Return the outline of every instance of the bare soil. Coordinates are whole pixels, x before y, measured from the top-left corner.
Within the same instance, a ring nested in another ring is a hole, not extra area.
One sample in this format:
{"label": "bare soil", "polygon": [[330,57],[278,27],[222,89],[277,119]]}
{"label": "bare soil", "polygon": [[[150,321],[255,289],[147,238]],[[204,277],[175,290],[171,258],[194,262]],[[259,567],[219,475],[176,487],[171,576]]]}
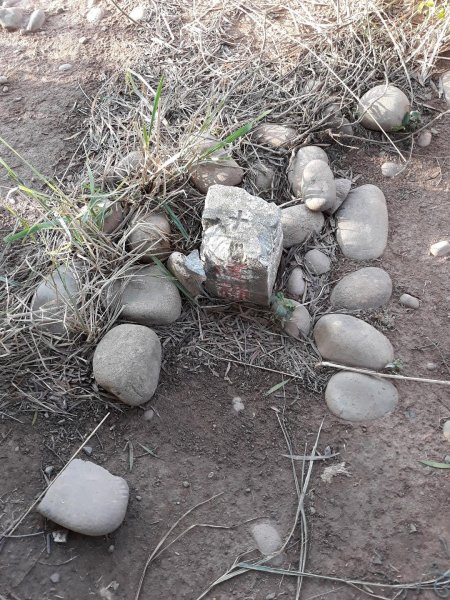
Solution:
{"label": "bare soil", "polygon": [[[311,448],[323,418],[319,452],[330,446],[339,457],[315,465],[306,504],[309,529],[308,571],[344,578],[405,582],[438,575],[448,570],[450,541],[448,473],[421,465],[419,459],[443,460],[450,450],[440,427],[450,416],[449,387],[399,382],[400,404],[394,413],[378,421],[357,425],[340,421],[327,412],[323,397],[312,395],[291,382],[280,392],[264,395],[282,376],[222,364],[215,375],[205,368],[193,374],[186,365],[174,364],[164,373],[152,405],[156,414],[147,422],[141,409],[115,409],[92,442],[92,459],[129,482],[131,497],[125,524],[111,536],[92,539],[71,533],[66,544],[51,543],[47,534],[54,528],[33,512],[0,552],[0,595],[10,600],[105,598],[124,600],[134,598],[145,561],[160,539],[185,511],[220,493],[184,520],[176,533],[194,524],[221,525],[230,529],[195,527],[172,546],[149,568],[141,598],[195,600],[206,587],[230,567],[238,555],[253,548],[249,519],[270,518],[285,537],[293,523],[297,500],[286,446],[274,408],[283,412],[298,455]],[[415,149],[406,171],[394,180],[381,177],[380,167],[387,157],[383,150],[341,150],[341,165],[362,176],[358,183],[376,183],[387,197],[390,221],[389,245],[380,263],[390,274],[395,287],[391,303],[372,320],[391,339],[405,375],[450,379],[449,311],[450,303],[448,260],[429,256],[429,245],[450,235],[449,121],[441,121],[429,149]],[[83,127],[85,92],[92,93],[104,75],[133,54],[133,30],[112,14],[99,24],[89,26],[77,10],[77,2],[65,2],[65,11],[57,15],[58,2],[50,2],[51,17],[43,34],[28,37],[0,32],[1,67],[11,80],[9,93],[1,95],[1,135],[47,175],[63,175],[69,164]],[[0,530],[25,511],[45,484],[42,469],[53,464],[59,470],[109,407],[87,405],[86,412],[77,421],[23,411],[13,419],[0,415]],[[211,592],[208,598],[262,600],[274,592],[278,598],[295,598],[295,580],[259,573],[237,577]],[[301,598],[358,599],[361,593],[343,584],[307,579]],[[351,476],[338,475],[328,484],[320,478],[325,467],[343,461]],[[422,305],[415,311],[402,307],[397,300],[404,291],[419,297]],[[358,266],[340,256],[332,277],[336,279]],[[289,547],[284,565],[294,569],[298,561],[298,543]],[[239,415],[232,410],[232,398],[240,395],[246,408]],[[0,171],[1,197],[12,186]],[[12,164],[25,179],[32,177],[18,162]],[[73,70],[60,74],[58,65],[73,62]],[[154,450],[158,458],[145,454],[139,443]],[[135,456],[132,466],[127,442],[132,442]],[[439,365],[432,373],[425,367],[429,360]],[[409,597],[436,598],[431,591]],[[60,583],[52,584],[49,575],[58,572]],[[80,46],[78,38],[88,34],[89,43]]]}

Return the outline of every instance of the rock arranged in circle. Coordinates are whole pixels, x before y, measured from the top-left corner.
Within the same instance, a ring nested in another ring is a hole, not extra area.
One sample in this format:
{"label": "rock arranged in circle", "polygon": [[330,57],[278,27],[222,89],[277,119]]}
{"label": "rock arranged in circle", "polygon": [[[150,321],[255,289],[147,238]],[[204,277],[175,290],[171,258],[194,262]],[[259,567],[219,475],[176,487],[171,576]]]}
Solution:
{"label": "rock arranged in circle", "polygon": [[392,294],[392,282],[388,273],[382,269],[377,267],[365,267],[343,277],[335,286],[330,296],[330,305],[336,308],[341,308],[349,310],[365,310],[374,309],[386,305],[389,301]]}
{"label": "rock arranged in circle", "polygon": [[281,210],[281,218],[283,233],[283,247],[288,248],[303,243],[309,236],[315,233],[319,233],[323,228],[325,221],[324,217],[322,213],[309,210],[304,204],[285,208]]}

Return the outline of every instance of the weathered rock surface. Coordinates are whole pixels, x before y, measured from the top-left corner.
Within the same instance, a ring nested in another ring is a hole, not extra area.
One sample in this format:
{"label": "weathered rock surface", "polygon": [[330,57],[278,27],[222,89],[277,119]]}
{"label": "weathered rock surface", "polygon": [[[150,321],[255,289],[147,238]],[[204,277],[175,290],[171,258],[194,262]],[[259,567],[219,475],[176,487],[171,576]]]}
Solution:
{"label": "weathered rock surface", "polygon": [[17,30],[21,28],[24,22],[25,14],[21,8],[15,7],[9,8],[0,8],[0,24],[2,28],[8,31],[13,31]]}
{"label": "weathered rock surface", "polygon": [[33,12],[30,16],[26,29],[27,32],[33,32],[37,31],[42,28],[43,24],[45,23],[46,17],[45,13],[42,9],[38,9],[33,11]]}
{"label": "weathered rock surface", "polygon": [[381,127],[385,132],[397,131],[401,127],[405,116],[411,109],[409,101],[406,95],[398,88],[392,85],[387,85],[383,84],[374,87],[367,92],[362,96],[358,105],[358,114],[361,118],[361,123],[363,127],[373,130],[380,130]]}
{"label": "weathered rock surface", "polygon": [[447,72],[444,72],[441,78],[441,82],[443,94],[448,106],[450,107],[450,71],[445,71]]}
{"label": "weathered rock surface", "polygon": [[322,252],[316,249],[312,249],[306,253],[304,259],[305,265],[310,272],[317,275],[321,275],[328,272],[331,268],[331,262],[328,256]]}
{"label": "weathered rock surface", "polygon": [[62,265],[45,278],[37,288],[32,301],[31,307],[33,320],[38,326],[55,335],[60,336],[65,335],[74,316],[79,294],[79,282],[74,271],[67,267]]}
{"label": "weathered rock surface", "polygon": [[139,150],[134,150],[125,155],[117,164],[109,170],[105,177],[108,182],[118,182],[127,177],[131,177],[137,175],[140,170],[144,168],[145,157],[143,152]]}
{"label": "weathered rock surface", "polygon": [[93,360],[93,374],[98,385],[108,391],[126,404],[133,406],[142,404],[151,399],[156,390],[159,378],[161,363],[161,345],[158,337],[154,331],[141,325],[129,324],[123,324],[112,328],[102,339],[95,350]]}
{"label": "weathered rock surface", "polygon": [[402,305],[406,307],[414,309],[418,309],[420,307],[420,303],[419,299],[416,298],[409,294],[405,293],[400,296],[399,300]]}
{"label": "weathered rock surface", "polygon": [[171,229],[169,221],[165,213],[159,212],[148,212],[148,213],[137,215],[131,220],[130,227],[130,231],[128,239],[130,247],[135,252],[142,253],[141,262],[152,262],[152,256],[156,257],[163,260],[167,258],[171,252],[170,238],[171,234]]}
{"label": "weathered rock surface", "polygon": [[268,165],[260,162],[254,165],[252,175],[254,184],[259,194],[262,194],[270,191],[273,185],[275,177],[275,170]]}
{"label": "weathered rock surface", "polygon": [[74,459],[48,490],[37,508],[38,512],[48,519],[63,527],[82,534],[92,536],[106,535],[116,530],[122,523],[125,517],[129,496],[128,484],[123,478],[115,476],[102,467],[90,462],[78,459]]}
{"label": "weathered rock surface", "polygon": [[219,140],[210,135],[200,135],[193,149],[195,155],[199,157],[189,169],[190,177],[193,184],[200,192],[206,194],[209,188],[213,185],[219,184],[225,186],[237,186],[242,182],[244,175],[244,171],[231,156],[229,152],[224,149],[218,150],[203,158],[200,158],[203,153],[217,144]]}
{"label": "weathered rock surface", "polygon": [[391,161],[387,161],[382,164],[381,169],[382,175],[386,177],[392,178],[397,176],[404,171],[404,166],[400,164]]}
{"label": "weathered rock surface", "polygon": [[205,287],[213,295],[238,301],[245,301],[263,305],[269,304],[282,252],[283,234],[281,223],[281,211],[275,204],[267,202],[240,189],[227,186],[215,185],[209,189],[206,198],[202,221],[203,227],[203,236],[200,255],[203,262],[207,279]]}
{"label": "weathered rock surface", "polygon": [[303,296],[306,286],[303,273],[301,267],[295,267],[292,271],[287,282],[286,289],[287,293],[294,298],[299,298]]}
{"label": "weathered rock surface", "polygon": [[[252,535],[259,550],[263,556],[269,556],[278,552],[282,547],[283,543],[280,535],[276,528],[270,522],[256,523],[251,529]],[[280,561],[276,561],[271,564],[275,564]]]}
{"label": "weathered rock surface", "polygon": [[450,420],[448,420],[444,423],[443,428],[443,434],[446,439],[446,440],[450,442]]}
{"label": "weathered rock surface", "polygon": [[206,279],[206,275],[204,269],[203,264],[200,258],[198,250],[194,250],[190,254],[186,256],[178,252],[173,252],[169,257],[167,264],[168,269],[192,296],[196,297],[204,294],[203,285]]}
{"label": "weathered rock surface", "polygon": [[287,334],[297,339],[302,339],[310,334],[311,326],[311,317],[306,307],[294,300],[289,301],[295,305],[294,310],[289,320],[284,322],[283,329]]}
{"label": "weathered rock surface", "polygon": [[352,181],[348,179],[344,178],[335,179],[336,199],[333,205],[329,209],[324,211],[328,214],[334,214],[339,208],[346,199],[351,189]]}
{"label": "weathered rock surface", "polygon": [[295,139],[297,135],[297,132],[294,128],[274,123],[262,123],[255,128],[251,136],[253,141],[258,144],[272,147],[273,148],[281,148],[290,145]]}
{"label": "weathered rock surface", "polygon": [[333,174],[329,166],[322,160],[313,160],[308,163],[303,170],[301,186],[302,197],[307,207],[313,211],[327,211],[336,205],[336,188]]}
{"label": "weathered rock surface", "polygon": [[286,248],[302,243],[311,235],[315,233],[319,233],[323,228],[325,221],[324,217],[322,213],[309,210],[305,205],[295,205],[281,210],[281,218],[283,234],[283,246]]}
{"label": "weathered rock surface", "polygon": [[325,397],[329,410],[339,418],[349,421],[362,421],[378,419],[393,411],[398,403],[398,394],[396,389],[392,384],[385,380],[363,374],[341,371],[331,377],[325,392]]}
{"label": "weathered rock surface", "polygon": [[302,182],[303,172],[308,163],[314,160],[321,160],[328,165],[328,158],[325,152],[320,147],[314,146],[304,146],[299,149],[290,164],[288,171],[288,180],[291,186],[293,193],[296,197],[301,197],[302,193]]}
{"label": "weathered rock surface", "polygon": [[336,308],[341,308],[349,310],[366,310],[380,307],[388,303],[392,294],[392,282],[388,273],[382,269],[377,267],[366,267],[345,276],[337,283],[332,292],[330,298],[330,305]]}
{"label": "weathered rock surface", "polygon": [[450,242],[446,241],[439,241],[431,246],[430,248],[430,252],[432,255],[437,257],[446,256],[450,254]]}
{"label": "weathered rock surface", "polygon": [[393,347],[387,337],[370,325],[358,318],[343,314],[326,314],[317,321],[314,330],[314,338],[319,352],[324,359],[340,364],[377,370],[382,369],[394,359]]}
{"label": "weathered rock surface", "polygon": [[350,192],[347,198],[336,214],[337,220],[337,240],[344,256],[357,260],[368,260],[380,257],[383,253],[387,244],[388,232],[388,216],[385,198],[383,193],[377,186],[367,184],[356,188]]}
{"label": "weathered rock surface", "polygon": [[121,310],[119,317],[123,320],[147,326],[169,324],[180,318],[182,305],[179,291],[175,283],[156,266],[135,266],[128,269],[122,278],[111,283],[108,289],[107,298],[108,302]]}
{"label": "weathered rock surface", "polygon": [[431,144],[432,139],[432,135],[431,131],[427,130],[425,130],[421,132],[417,138],[417,145],[422,148],[427,147]]}

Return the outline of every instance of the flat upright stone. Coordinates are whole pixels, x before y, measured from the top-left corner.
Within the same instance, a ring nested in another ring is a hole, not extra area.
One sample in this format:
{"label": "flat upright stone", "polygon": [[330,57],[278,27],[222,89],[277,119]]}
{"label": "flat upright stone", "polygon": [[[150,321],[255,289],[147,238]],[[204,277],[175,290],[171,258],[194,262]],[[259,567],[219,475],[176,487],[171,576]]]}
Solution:
{"label": "flat upright stone", "polygon": [[355,317],[344,314],[326,314],[317,321],[314,330],[314,338],[319,352],[324,359],[339,364],[376,370],[380,370],[393,361],[394,357],[393,347],[387,337],[367,323]]}
{"label": "flat upright stone", "polygon": [[281,223],[281,210],[274,204],[252,195],[242,189],[227,186],[215,185],[208,190],[202,219],[203,229],[203,236],[200,253],[206,273],[206,288],[212,295],[237,301],[245,301],[267,306],[270,300],[282,252],[283,234]]}
{"label": "flat upright stone", "polygon": [[266,164],[262,162],[259,162],[253,166],[252,171],[252,179],[258,193],[259,194],[263,194],[269,192],[272,188],[275,178],[275,170],[271,166]]}
{"label": "flat upright stone", "polygon": [[166,274],[162,273],[158,266],[135,266],[129,268],[124,274],[123,278],[117,279],[110,284],[107,295],[107,302],[121,310],[120,319],[148,326],[169,324],[180,318],[182,305],[180,294],[176,285]]}
{"label": "flat upright stone", "polygon": [[393,411],[397,405],[398,399],[397,389],[389,382],[380,378],[369,376],[364,374],[341,371],[330,378],[324,395],[329,410],[338,417],[345,420],[357,422],[378,419]]}
{"label": "flat upright stone", "polygon": [[280,148],[291,145],[297,135],[297,131],[291,127],[275,123],[262,123],[255,128],[251,136],[255,143],[262,145],[269,146],[273,148]]}
{"label": "flat upright stone", "polygon": [[106,535],[116,530],[122,523],[125,517],[129,496],[128,484],[123,478],[115,476],[102,467],[94,463],[78,459],[74,459],[50,487],[37,507],[38,512],[48,519],[67,529],[89,536],[95,536]]}
{"label": "flat upright stone", "polygon": [[388,273],[382,269],[377,267],[367,267],[358,270],[345,276],[337,283],[332,292],[330,298],[330,305],[336,308],[341,308],[349,310],[368,310],[377,308],[383,306],[389,302],[392,294],[392,282]]}
{"label": "flat upright stone", "polygon": [[125,178],[135,176],[144,168],[145,160],[145,154],[140,150],[133,150],[123,157],[121,159],[116,165],[108,170],[105,178],[110,183],[118,182]]}
{"label": "flat upright stone", "polygon": [[295,155],[289,166],[287,176],[293,192],[296,197],[301,197],[302,193],[302,179],[304,170],[308,163],[314,160],[321,160],[328,165],[328,158],[324,150],[317,146],[304,146],[299,149]]}
{"label": "flat upright stone", "polygon": [[301,204],[281,209],[281,218],[283,233],[283,246],[286,248],[303,243],[311,235],[315,233],[319,233],[323,228],[325,221],[323,214],[317,211],[311,211],[305,204]]}
{"label": "flat upright stone", "polygon": [[206,275],[204,270],[203,263],[201,262],[198,250],[194,250],[190,254],[186,256],[179,252],[173,252],[170,256],[167,262],[167,268],[177,279],[192,296],[196,297],[204,294],[203,285],[206,279]]}
{"label": "flat upright stone", "polygon": [[446,440],[450,442],[450,420],[448,420],[444,423],[443,428],[443,434]]}
{"label": "flat upright stone", "polygon": [[74,271],[65,265],[61,265],[46,277],[44,279],[37,288],[33,297],[31,308],[33,321],[38,325],[53,335],[62,336],[67,334],[71,322],[75,315],[79,292],[79,282]]}
{"label": "flat upright stone", "polygon": [[367,184],[352,190],[336,214],[337,218],[337,240],[344,256],[356,260],[368,260],[379,258],[383,253],[386,247],[388,235],[388,214],[384,194],[379,188],[371,184]]}
{"label": "flat upright stone", "polygon": [[93,358],[93,372],[96,383],[126,404],[136,406],[144,403],[151,399],[155,392],[158,384],[161,364],[161,345],[158,337],[154,331],[141,325],[129,324],[123,324],[113,328],[105,335],[97,346]]}

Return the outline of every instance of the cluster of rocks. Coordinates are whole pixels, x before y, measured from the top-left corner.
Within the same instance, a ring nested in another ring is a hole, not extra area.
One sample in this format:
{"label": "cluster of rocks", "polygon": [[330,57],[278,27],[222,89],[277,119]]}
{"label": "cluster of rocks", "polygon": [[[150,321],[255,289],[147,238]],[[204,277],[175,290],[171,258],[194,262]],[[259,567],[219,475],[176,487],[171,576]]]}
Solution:
{"label": "cluster of rocks", "polygon": [[41,30],[46,20],[46,13],[40,8],[34,9],[34,3],[29,0],[4,0],[3,4],[0,3],[0,26],[7,31],[14,31],[19,30],[24,34],[33,33]]}

